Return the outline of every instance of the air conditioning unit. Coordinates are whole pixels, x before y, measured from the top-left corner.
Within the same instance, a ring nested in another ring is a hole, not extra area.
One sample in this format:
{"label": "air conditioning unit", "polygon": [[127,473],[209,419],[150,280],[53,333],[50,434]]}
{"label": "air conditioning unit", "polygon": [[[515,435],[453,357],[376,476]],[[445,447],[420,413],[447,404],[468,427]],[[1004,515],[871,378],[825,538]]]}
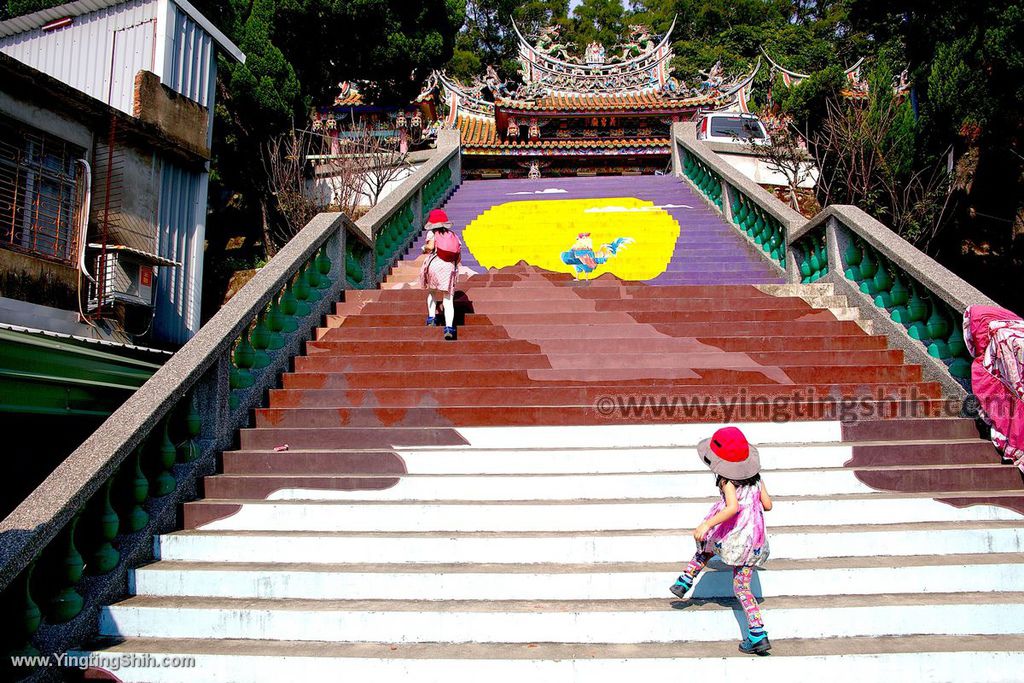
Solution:
{"label": "air conditioning unit", "polygon": [[96,250],[93,259],[96,283],[90,285],[88,307],[92,311],[118,303],[151,308],[154,300],[155,267],[180,267],[177,262],[137,249],[121,245],[111,245],[89,244],[89,248]]}

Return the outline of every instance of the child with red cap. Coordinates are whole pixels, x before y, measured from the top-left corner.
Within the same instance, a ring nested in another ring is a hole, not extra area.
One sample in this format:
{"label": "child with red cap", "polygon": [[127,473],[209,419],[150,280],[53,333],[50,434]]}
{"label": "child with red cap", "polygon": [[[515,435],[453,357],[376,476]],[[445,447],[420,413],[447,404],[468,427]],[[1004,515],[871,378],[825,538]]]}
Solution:
{"label": "child with red cap", "polygon": [[430,212],[425,227],[428,236],[422,250],[427,256],[422,267],[421,274],[422,283],[427,290],[427,326],[435,325],[436,307],[439,299],[442,303],[445,321],[444,338],[451,341],[455,338],[454,317],[454,297],[455,287],[461,255],[461,241],[452,229],[452,224],[443,210],[435,209]]}
{"label": "child with red cap", "polygon": [[696,577],[714,555],[718,555],[724,563],[733,567],[733,591],[748,619],[749,634],[738,646],[743,653],[763,655],[771,648],[757,603],[749,588],[754,568],[763,566],[768,559],[769,549],[763,513],[772,509],[772,501],[761,478],[758,450],[749,444],[742,431],[735,427],[726,427],[716,431],[713,436],[700,442],[697,447],[698,455],[717,477],[716,483],[721,495],[693,534],[698,544],[698,550],[683,573],[669,590],[680,599],[689,591]]}

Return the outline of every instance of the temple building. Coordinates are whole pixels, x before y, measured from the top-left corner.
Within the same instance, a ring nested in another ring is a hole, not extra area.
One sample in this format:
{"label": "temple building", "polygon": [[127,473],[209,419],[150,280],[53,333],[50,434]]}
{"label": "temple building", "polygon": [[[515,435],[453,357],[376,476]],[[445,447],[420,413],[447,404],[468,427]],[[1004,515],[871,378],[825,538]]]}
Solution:
{"label": "temple building", "polygon": [[667,169],[670,159],[670,127],[673,122],[692,120],[700,111],[731,109],[745,112],[757,66],[744,77],[729,80],[718,63],[707,72],[701,82],[690,86],[671,76],[669,66],[673,55],[669,39],[672,30],[658,38],[642,26],[632,26],[627,41],[611,49],[593,42],[580,57],[559,40],[558,27],[547,27],[532,42],[517,29],[522,85],[515,86],[502,82],[492,67],[468,86],[441,72],[433,72],[417,102],[427,127],[457,128],[462,132],[464,178],[480,178],[575,175],[648,174]]}

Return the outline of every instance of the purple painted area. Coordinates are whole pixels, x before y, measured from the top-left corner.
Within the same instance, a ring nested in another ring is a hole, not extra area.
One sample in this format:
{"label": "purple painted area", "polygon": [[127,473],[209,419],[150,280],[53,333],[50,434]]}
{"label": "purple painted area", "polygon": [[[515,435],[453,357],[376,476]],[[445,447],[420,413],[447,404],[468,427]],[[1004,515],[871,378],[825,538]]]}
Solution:
{"label": "purple painted area", "polygon": [[[687,184],[672,176],[606,176],[587,178],[559,178],[532,180],[466,180],[444,206],[456,231],[460,233],[472,220],[492,206],[517,201],[628,197],[651,201],[671,214],[682,227],[668,270],[650,282],[658,285],[740,284],[781,283],[785,281],[765,256],[729,225],[696,193]],[[471,253],[464,253],[463,264],[477,271],[485,271]],[[421,235],[409,253],[413,257],[417,256],[425,238]],[[543,190],[565,190],[545,194]]]}

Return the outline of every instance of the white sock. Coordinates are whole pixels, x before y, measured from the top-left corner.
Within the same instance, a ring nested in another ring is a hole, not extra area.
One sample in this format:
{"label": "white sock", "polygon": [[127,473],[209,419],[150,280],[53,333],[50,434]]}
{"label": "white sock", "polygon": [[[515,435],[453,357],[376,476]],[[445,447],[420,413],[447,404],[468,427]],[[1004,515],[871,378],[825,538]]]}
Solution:
{"label": "white sock", "polygon": [[442,301],[446,327],[454,327],[454,306],[453,295],[447,294]]}

